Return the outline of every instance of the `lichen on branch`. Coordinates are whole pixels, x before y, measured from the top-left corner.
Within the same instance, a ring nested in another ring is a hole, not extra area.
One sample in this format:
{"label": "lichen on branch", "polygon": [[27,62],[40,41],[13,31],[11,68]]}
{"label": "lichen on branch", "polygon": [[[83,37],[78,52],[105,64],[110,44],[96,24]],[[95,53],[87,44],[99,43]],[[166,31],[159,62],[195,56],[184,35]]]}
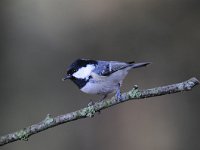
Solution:
{"label": "lichen on branch", "polygon": [[158,96],[169,94],[171,94],[183,91],[188,91],[192,89],[195,86],[199,84],[199,82],[196,78],[192,78],[188,80],[183,82],[164,86],[152,88],[151,89],[139,90],[137,86],[134,86],[134,88],[128,92],[122,94],[121,96],[121,100],[119,101],[114,98],[116,97],[99,102],[94,103],[94,104],[81,109],[73,112],[62,115],[56,117],[52,117],[52,116],[48,114],[43,121],[42,121],[38,123],[22,129],[13,133],[8,134],[0,137],[0,146],[19,140],[23,140],[27,141],[30,136],[58,125],[72,121],[79,119],[88,117],[92,117],[94,116],[96,112],[100,112],[102,110],[120,103],[132,100],[136,100],[141,99]]}

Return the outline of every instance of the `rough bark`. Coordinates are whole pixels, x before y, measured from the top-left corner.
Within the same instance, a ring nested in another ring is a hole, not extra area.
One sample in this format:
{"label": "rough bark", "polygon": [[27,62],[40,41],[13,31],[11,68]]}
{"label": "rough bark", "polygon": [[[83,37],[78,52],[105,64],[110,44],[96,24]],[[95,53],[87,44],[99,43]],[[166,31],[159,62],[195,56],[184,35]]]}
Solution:
{"label": "rough bark", "polygon": [[30,136],[42,131],[43,131],[61,124],[65,123],[79,119],[89,117],[93,117],[95,113],[112,106],[131,100],[135,100],[147,98],[152,97],[159,96],[167,94],[171,94],[183,91],[188,91],[192,89],[195,86],[199,84],[199,82],[196,78],[192,78],[188,80],[183,82],[159,87],[151,88],[152,89],[138,90],[136,86],[133,89],[128,92],[122,94],[122,97],[120,101],[116,100],[115,97],[99,102],[97,102],[92,105],[86,107],[79,110],[62,115],[56,117],[52,117],[48,114],[44,120],[40,122],[24,128],[18,131],[0,137],[0,146],[19,140],[27,140]]}

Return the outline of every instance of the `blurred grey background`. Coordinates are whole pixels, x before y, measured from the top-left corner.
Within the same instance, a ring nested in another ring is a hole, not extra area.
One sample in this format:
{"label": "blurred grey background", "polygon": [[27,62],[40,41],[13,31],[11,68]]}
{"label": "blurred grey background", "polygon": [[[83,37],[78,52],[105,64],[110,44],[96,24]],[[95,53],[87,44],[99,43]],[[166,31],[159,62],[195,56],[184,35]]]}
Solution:
{"label": "blurred grey background", "polygon": [[[131,71],[124,83],[121,91],[126,91],[132,88],[135,83],[142,89],[184,81],[194,76],[200,79],[200,65],[199,61],[200,47],[200,0],[167,0],[163,1],[157,0],[55,0],[1,0],[0,7],[0,49],[0,90],[0,135],[6,134],[38,122],[44,119],[48,113],[55,116],[76,110],[86,106],[91,99],[96,100],[100,97],[85,94],[79,91],[71,81],[62,82],[61,79],[66,72],[66,67],[77,58],[85,58],[107,60],[132,61],[150,61],[154,63],[148,67]],[[124,103],[103,111],[91,119],[84,119],[61,125],[30,137],[28,142],[20,141],[9,144],[0,149],[5,150],[21,150],[26,149],[30,150],[41,149],[56,150],[54,149],[64,150],[68,149],[72,150],[85,149],[108,150],[112,149],[117,150],[123,149],[128,150],[177,150],[200,149],[200,99],[199,87],[195,87],[192,91],[152,98],[145,100]]]}

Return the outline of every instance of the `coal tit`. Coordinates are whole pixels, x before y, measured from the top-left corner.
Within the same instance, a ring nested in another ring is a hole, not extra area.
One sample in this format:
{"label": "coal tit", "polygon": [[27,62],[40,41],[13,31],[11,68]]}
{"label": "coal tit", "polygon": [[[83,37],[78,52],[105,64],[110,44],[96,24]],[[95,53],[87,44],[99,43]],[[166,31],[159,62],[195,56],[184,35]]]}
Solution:
{"label": "coal tit", "polygon": [[116,97],[119,101],[121,99],[120,86],[121,86],[124,79],[128,73],[130,69],[142,67],[147,65],[151,63],[149,62],[145,62],[139,63],[129,62],[109,61],[94,60],[86,59],[78,59],[75,61],[68,67],[66,76],[62,79],[64,80],[69,79],[73,81],[79,88],[81,91],[90,94],[94,94],[103,95],[102,100],[106,98],[106,97],[109,93],[116,92]]}

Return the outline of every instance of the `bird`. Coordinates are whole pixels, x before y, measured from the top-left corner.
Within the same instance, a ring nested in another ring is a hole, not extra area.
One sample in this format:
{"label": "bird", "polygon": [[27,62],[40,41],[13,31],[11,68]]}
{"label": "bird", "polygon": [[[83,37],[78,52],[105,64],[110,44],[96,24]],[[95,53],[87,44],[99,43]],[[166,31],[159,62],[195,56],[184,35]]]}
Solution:
{"label": "bird", "polygon": [[72,64],[67,67],[67,71],[66,75],[62,78],[63,81],[69,79],[75,83],[82,92],[89,94],[102,95],[102,97],[100,101],[104,100],[110,93],[115,93],[115,95],[116,99],[120,101],[122,99],[121,94],[120,88],[122,85],[123,81],[127,75],[130,70],[133,69],[143,67],[148,65],[152,63],[150,62],[144,62],[136,63],[133,61],[129,62],[111,61],[97,60],[85,59],[81,58],[83,59],[78,59],[73,62]]}

